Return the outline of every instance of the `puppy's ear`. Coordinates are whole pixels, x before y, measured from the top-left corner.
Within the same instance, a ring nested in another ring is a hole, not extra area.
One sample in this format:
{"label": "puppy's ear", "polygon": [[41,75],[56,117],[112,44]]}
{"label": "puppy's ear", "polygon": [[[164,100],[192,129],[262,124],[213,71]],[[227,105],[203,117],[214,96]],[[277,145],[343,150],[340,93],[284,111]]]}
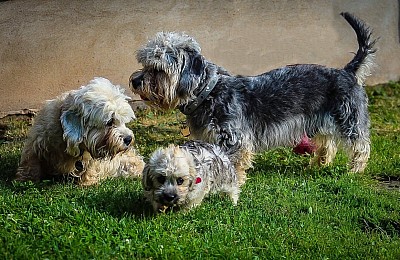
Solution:
{"label": "puppy's ear", "polygon": [[60,119],[63,131],[63,140],[67,143],[66,152],[70,155],[77,158],[80,154],[79,144],[83,141],[84,130],[82,124],[80,116],[76,114],[76,112],[69,110],[67,110],[62,112]]}
{"label": "puppy's ear", "polygon": [[177,94],[180,98],[184,98],[190,95],[191,93],[197,86],[200,82],[201,78],[204,73],[206,65],[204,58],[199,54],[195,54],[194,56],[188,55],[183,56],[184,63],[184,67],[181,73],[181,78],[177,90]]}
{"label": "puppy's ear", "polygon": [[152,181],[150,177],[150,167],[146,164],[143,170],[142,175],[142,185],[144,190],[146,191],[150,191],[152,187]]}

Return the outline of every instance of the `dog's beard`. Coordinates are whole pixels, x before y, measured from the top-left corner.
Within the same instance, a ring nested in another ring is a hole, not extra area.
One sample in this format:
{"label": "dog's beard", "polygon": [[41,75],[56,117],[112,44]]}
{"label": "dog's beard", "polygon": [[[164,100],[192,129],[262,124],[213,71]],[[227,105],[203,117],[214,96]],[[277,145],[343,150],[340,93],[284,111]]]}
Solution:
{"label": "dog's beard", "polygon": [[151,202],[155,213],[166,213],[167,211],[171,211],[174,207],[176,202],[168,202],[164,200],[163,201],[164,192],[166,192],[166,185],[161,185],[152,192],[151,191],[152,195]]}
{"label": "dog's beard", "polygon": [[152,107],[163,110],[170,110],[174,109],[184,101],[177,96],[177,88],[179,80],[179,74],[175,75],[170,75],[165,72],[161,71],[156,72],[151,70],[145,70],[143,77],[143,80],[140,86],[136,86],[136,88],[132,88],[132,91],[140,96],[146,103]]}
{"label": "dog's beard", "polygon": [[[170,184],[165,184],[160,186],[153,191],[153,198],[151,199],[153,207],[155,212],[159,212],[164,213],[168,211],[174,210],[178,210],[187,203],[188,187],[189,186],[184,185],[178,186],[174,186]],[[164,199],[163,199],[165,191],[166,193],[171,192],[177,195],[178,199],[177,200],[173,202],[169,202]]]}

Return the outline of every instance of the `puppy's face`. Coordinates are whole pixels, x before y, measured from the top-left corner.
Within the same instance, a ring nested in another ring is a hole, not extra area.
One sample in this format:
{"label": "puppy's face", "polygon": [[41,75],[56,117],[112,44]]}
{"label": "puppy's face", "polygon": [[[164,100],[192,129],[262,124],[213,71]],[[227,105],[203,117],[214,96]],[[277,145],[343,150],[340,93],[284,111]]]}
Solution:
{"label": "puppy's face", "polygon": [[155,38],[151,40],[142,48],[137,51],[137,61],[143,65],[143,69],[133,73],[130,78],[130,86],[133,92],[141,96],[143,100],[148,101],[153,105],[162,109],[173,109],[178,105],[185,103],[193,96],[193,92],[199,84],[205,69],[205,60],[200,54],[200,47],[194,39],[182,33],[158,33]]}
{"label": "puppy's face", "polygon": [[111,157],[122,151],[126,150],[131,144],[134,138],[132,131],[124,125],[135,118],[134,112],[127,101],[128,97],[123,94],[123,90],[118,87],[111,84],[108,80],[101,78],[96,78],[87,85],[78,90],[70,92],[65,99],[61,109],[62,113],[60,118],[64,133],[63,137],[67,145],[66,151],[71,155],[77,157],[85,150],[89,151],[92,157],[97,158]]}
{"label": "puppy's face", "polygon": [[176,206],[179,208],[187,204],[188,196],[192,188],[194,178],[196,173],[192,156],[187,152],[178,147],[171,146],[167,148],[158,150],[153,153],[143,172],[143,177],[142,182],[145,194],[145,196],[151,203],[155,212],[165,212],[166,210]]}

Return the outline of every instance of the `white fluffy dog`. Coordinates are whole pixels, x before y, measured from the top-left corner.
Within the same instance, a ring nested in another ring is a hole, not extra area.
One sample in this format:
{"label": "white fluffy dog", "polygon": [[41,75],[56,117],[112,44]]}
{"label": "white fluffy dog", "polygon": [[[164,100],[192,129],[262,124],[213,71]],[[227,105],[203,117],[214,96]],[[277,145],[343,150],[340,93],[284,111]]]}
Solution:
{"label": "white fluffy dog", "polygon": [[223,152],[220,147],[199,141],[190,141],[180,146],[170,145],[169,147],[156,150],[151,156],[143,171],[143,175],[142,182],[146,199],[151,203],[155,212],[164,212],[168,209],[175,207],[179,209],[187,210],[200,204],[206,195],[213,193],[222,192],[228,194],[232,201],[236,206],[240,191],[238,183],[237,174],[226,153]]}
{"label": "white fluffy dog", "polygon": [[83,185],[93,184],[106,177],[123,176],[139,177],[144,167],[142,157],[138,156],[131,146],[133,139],[133,132],[124,125],[136,117],[128,102],[129,97],[124,94],[124,90],[119,86],[115,86],[108,80],[104,78],[93,78],[88,85],[65,93],[53,100],[49,100],[35,118],[22,152],[21,160],[16,176],[16,180],[27,180],[38,181],[55,175],[71,175],[78,178],[78,182]]}

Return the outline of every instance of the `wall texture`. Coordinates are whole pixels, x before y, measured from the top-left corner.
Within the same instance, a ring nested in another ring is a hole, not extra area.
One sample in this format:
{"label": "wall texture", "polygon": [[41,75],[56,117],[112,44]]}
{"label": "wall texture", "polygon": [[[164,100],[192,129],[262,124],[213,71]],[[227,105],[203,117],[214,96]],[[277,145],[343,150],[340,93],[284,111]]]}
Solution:
{"label": "wall texture", "polygon": [[44,100],[53,98],[63,92],[84,85],[95,76],[105,76],[116,84],[127,86],[130,74],[141,67],[135,60],[135,50],[159,31],[183,31],[195,37],[202,47],[203,55],[208,59],[223,66],[233,73],[255,75],[286,64],[301,63],[316,63],[334,67],[343,67],[352,57],[357,48],[356,36],[351,28],[339,14],[342,10],[352,12],[365,21],[374,29],[374,36],[379,37],[377,59],[378,66],[373,76],[368,79],[367,83],[372,84],[400,79],[399,0],[289,0],[249,1],[229,0],[211,1],[207,0],[191,1],[180,0],[170,1],[95,0],[91,1],[71,0],[13,0],[0,3],[0,111],[3,115],[11,111],[24,109],[39,108]]}

